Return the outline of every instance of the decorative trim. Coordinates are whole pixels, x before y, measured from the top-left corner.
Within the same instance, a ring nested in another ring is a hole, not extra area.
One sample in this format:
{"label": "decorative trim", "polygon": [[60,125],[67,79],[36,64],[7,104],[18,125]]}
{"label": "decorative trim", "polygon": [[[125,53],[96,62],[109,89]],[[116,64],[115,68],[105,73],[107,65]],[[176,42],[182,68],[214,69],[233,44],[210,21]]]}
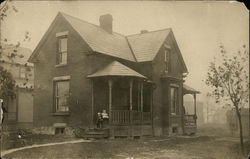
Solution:
{"label": "decorative trim", "polygon": [[69,80],[70,80],[71,77],[69,76],[61,76],[57,77],[54,77],[53,80],[54,81]]}
{"label": "decorative trim", "polygon": [[70,33],[67,31],[63,31],[65,32],[60,32],[56,33],[56,37],[65,36],[66,36]]}

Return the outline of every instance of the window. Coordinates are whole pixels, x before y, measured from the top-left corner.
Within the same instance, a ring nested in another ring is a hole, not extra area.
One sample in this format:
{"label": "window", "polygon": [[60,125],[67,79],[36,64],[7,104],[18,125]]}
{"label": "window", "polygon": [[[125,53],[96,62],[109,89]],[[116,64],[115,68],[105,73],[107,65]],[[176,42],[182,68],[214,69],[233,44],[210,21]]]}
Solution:
{"label": "window", "polygon": [[169,66],[170,68],[170,50],[169,49],[165,49],[164,54],[165,70],[165,71],[167,74],[170,70]]}
{"label": "window", "polygon": [[68,112],[69,110],[69,81],[56,81],[55,84],[55,98],[56,112]]}
{"label": "window", "polygon": [[58,40],[58,53],[57,60],[57,64],[67,64],[67,37],[65,36],[61,37],[59,37]]}
{"label": "window", "polygon": [[25,68],[24,67],[20,67],[20,78],[27,78],[27,73]]}
{"label": "window", "polygon": [[170,101],[170,105],[171,107],[170,106],[171,112],[172,115],[177,114],[177,110],[178,98],[178,87],[171,87],[170,92],[170,99],[171,97]]}

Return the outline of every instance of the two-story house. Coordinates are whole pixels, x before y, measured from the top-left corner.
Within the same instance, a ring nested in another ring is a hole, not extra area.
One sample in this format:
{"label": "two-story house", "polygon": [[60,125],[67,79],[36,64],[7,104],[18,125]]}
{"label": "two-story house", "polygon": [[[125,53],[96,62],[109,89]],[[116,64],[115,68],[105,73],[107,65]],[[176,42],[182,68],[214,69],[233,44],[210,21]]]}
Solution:
{"label": "two-story house", "polygon": [[3,106],[6,111],[4,114],[4,124],[7,124],[10,128],[11,126],[26,127],[32,127],[33,117],[33,82],[34,76],[33,71],[33,64],[27,61],[32,52],[30,49],[25,48],[21,47],[17,47],[11,44],[1,44],[2,47],[1,50],[0,66],[1,66],[5,69],[12,74],[14,80],[16,85],[15,90],[15,96],[13,99],[9,98],[10,99],[4,99],[4,103]]}
{"label": "two-story house", "polygon": [[59,12],[35,49],[28,61],[34,63],[34,127],[41,128],[49,133],[53,133],[59,129],[61,131],[68,130],[72,127],[94,127],[97,120],[97,113],[105,111],[108,113],[108,126],[110,137],[121,136],[163,135],[178,134],[182,134],[184,126],[183,99],[183,79],[188,71],[183,59],[171,28],[149,32],[143,29],[141,33],[127,36],[114,32],[112,27],[113,19],[110,14],[102,15],[99,19],[100,25],[95,25],[63,13]]}

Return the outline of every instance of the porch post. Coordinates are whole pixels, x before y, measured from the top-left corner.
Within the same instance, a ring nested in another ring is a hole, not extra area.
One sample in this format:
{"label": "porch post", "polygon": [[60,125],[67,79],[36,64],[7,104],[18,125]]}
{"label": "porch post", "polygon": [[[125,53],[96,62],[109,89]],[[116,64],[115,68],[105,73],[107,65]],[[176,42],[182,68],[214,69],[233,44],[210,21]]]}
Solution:
{"label": "porch post", "polygon": [[196,94],[193,94],[194,100],[194,110],[195,120],[195,124],[197,119],[196,105]]}
{"label": "porch post", "polygon": [[141,94],[140,92],[141,96],[141,111],[140,109],[141,113],[141,120],[143,120],[143,82],[141,82]]}
{"label": "porch post", "polygon": [[132,95],[133,89],[133,80],[131,79],[129,83],[130,97],[130,111],[132,111],[132,107],[133,99],[132,101],[133,93]]}
{"label": "porch post", "polygon": [[132,103],[133,105],[133,93],[132,95],[133,89],[133,80],[132,78],[129,82],[130,97],[130,112],[129,110],[130,114],[130,137],[134,136],[133,135],[133,129],[132,124],[133,118],[133,114],[132,110],[133,106]]}
{"label": "porch post", "polygon": [[91,107],[91,111],[92,115],[91,113],[92,117],[92,122],[91,120],[92,127],[94,124],[94,82],[92,78],[91,83],[91,90],[92,88],[91,96],[91,100],[92,104]]}
{"label": "porch post", "polygon": [[109,90],[109,124],[113,123],[112,122],[112,89],[113,83],[112,79],[110,79],[108,80]]}

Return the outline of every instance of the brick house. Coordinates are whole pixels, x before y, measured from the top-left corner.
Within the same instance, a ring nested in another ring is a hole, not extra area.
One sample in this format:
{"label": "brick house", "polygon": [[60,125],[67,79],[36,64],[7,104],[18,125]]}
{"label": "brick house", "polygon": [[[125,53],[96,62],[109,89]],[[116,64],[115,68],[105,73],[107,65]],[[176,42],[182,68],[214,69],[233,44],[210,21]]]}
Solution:
{"label": "brick house", "polygon": [[[34,126],[53,133],[58,128],[66,129],[79,126],[87,128],[95,126],[97,118],[97,113],[106,110],[109,116],[108,123],[109,134],[111,137],[118,136],[132,136],[153,135],[158,136],[162,135],[181,134],[184,132],[183,93],[183,79],[187,72],[188,72],[180,51],[171,29],[166,29],[149,32],[145,30],[138,34],[126,36],[120,34],[113,31],[112,27],[113,17],[109,14],[100,16],[100,25],[98,26],[69,15],[59,12],[43,37],[29,58],[29,62],[34,63],[34,72],[35,76],[34,83]],[[198,93],[188,87],[187,86],[186,93]]]}

